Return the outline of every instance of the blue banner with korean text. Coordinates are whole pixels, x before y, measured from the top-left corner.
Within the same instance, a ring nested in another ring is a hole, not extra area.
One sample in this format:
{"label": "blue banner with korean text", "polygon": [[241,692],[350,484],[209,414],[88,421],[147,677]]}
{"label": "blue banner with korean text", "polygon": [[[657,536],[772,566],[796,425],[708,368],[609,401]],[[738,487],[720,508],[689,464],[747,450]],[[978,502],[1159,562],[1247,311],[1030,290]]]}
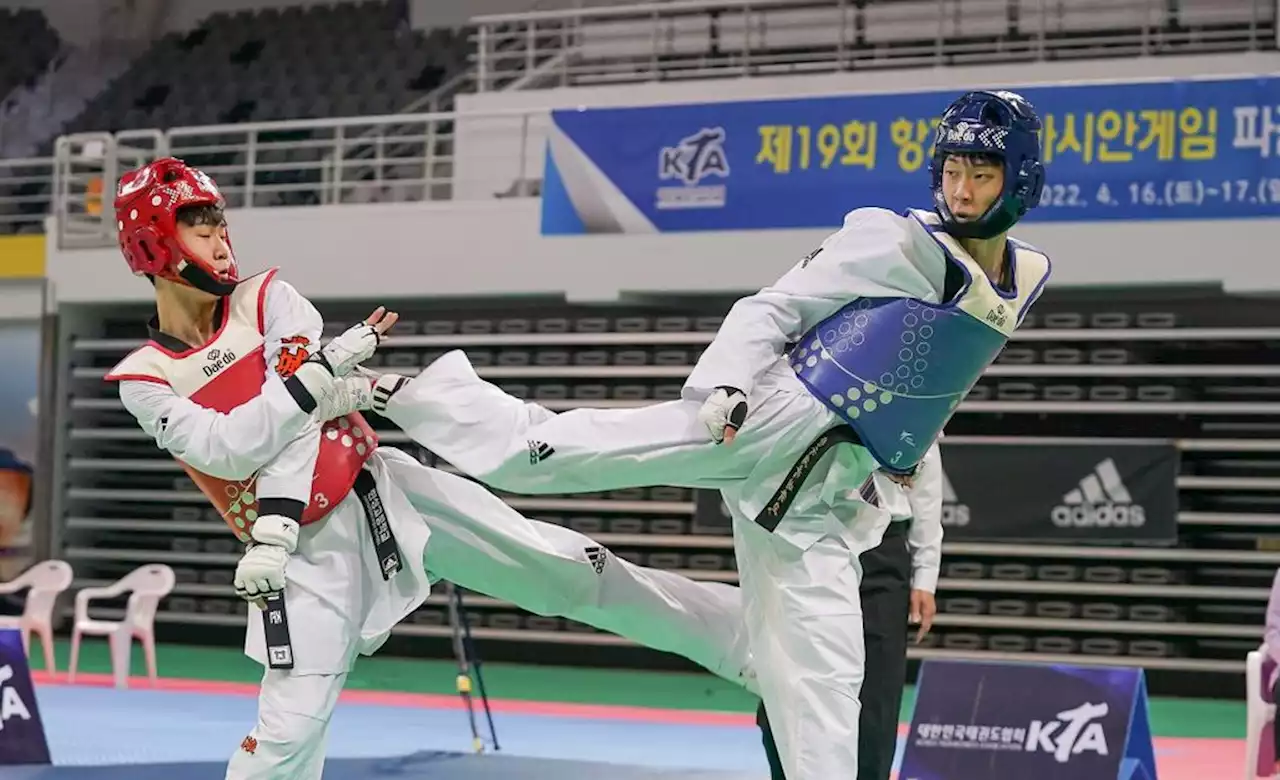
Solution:
{"label": "blue banner with korean text", "polygon": [[[938,115],[960,92],[948,91],[627,108],[554,111],[547,146],[542,218],[544,234],[623,233],[836,227],[854,207],[876,206],[897,210],[930,206],[928,163]],[[1262,218],[1280,216],[1280,78],[1262,78],[1094,84],[1018,89],[1035,106],[1043,121],[1042,154],[1048,181],[1040,205],[1026,220],[1074,221]]]}

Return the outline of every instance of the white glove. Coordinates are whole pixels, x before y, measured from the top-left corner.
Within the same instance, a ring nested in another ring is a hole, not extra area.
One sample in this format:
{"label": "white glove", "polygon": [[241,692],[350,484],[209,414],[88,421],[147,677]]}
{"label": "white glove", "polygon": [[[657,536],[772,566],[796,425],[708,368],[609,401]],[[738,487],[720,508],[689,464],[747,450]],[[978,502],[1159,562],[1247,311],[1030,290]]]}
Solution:
{"label": "white glove", "polygon": [[373,403],[373,383],[369,377],[361,374],[354,374],[345,377],[335,378],[321,398],[317,399],[317,408],[314,415],[317,420],[324,422],[349,415],[353,412],[369,410]]}
{"label": "white glove", "polygon": [[724,441],[726,430],[737,431],[743,423],[748,412],[747,399],[742,391],[729,387],[719,387],[705,400],[698,413],[698,418],[706,427],[712,438],[717,444]]}
{"label": "white glove", "polygon": [[380,342],[381,336],[374,325],[362,322],[353,326],[327,343],[318,353],[309,358],[325,365],[335,377],[342,377],[347,375],[358,365],[369,359],[374,353]]}
{"label": "white glove", "polygon": [[289,558],[296,548],[299,528],[295,521],[279,515],[263,515],[255,520],[251,535],[253,542],[237,566],[234,581],[236,595],[249,601],[254,601],[271,594],[283,592],[285,585],[285,568]]}
{"label": "white glove", "polygon": [[[346,377],[362,362],[372,356],[382,338],[375,326],[362,321],[333,339],[304,362],[285,383],[291,394],[305,411],[322,414],[328,413],[321,407],[340,403],[329,397],[345,395],[345,389],[335,387],[337,379]],[[319,416],[320,420],[330,420],[333,416]]]}

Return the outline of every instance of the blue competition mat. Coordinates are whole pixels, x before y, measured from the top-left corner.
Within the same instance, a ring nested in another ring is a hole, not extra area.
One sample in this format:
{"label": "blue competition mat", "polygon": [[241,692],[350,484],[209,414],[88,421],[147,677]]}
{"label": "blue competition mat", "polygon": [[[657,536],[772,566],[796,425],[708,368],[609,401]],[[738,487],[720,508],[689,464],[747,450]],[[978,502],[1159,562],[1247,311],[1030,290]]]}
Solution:
{"label": "blue competition mat", "polygon": [[[429,751],[398,758],[374,759],[331,759],[325,763],[324,780],[523,780],[694,780],[758,780],[760,776],[735,772],[647,768],[604,763],[494,755],[478,755]],[[224,780],[226,763],[206,762],[99,766],[27,767],[0,767],[0,777],[4,780],[171,780],[179,777],[185,780]]]}

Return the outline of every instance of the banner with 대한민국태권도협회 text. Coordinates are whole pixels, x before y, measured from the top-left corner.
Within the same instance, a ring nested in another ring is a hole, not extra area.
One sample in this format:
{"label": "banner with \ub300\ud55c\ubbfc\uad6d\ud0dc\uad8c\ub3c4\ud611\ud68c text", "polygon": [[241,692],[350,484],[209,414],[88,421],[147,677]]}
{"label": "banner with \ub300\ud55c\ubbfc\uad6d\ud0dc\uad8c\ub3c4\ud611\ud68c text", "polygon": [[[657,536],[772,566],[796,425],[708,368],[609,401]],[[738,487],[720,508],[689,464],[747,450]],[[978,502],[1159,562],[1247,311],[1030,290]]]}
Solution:
{"label": "banner with \ub300\ud55c\ubbfc\uad6d\ud0dc\uad8c\ub3c4\ud611\ud68c text", "polygon": [[[875,206],[897,210],[930,205],[928,162],[937,118],[960,91],[923,92],[663,106],[554,111],[547,147],[542,220],[543,234],[624,233],[835,227],[854,207]],[[1034,104],[1043,122],[1041,143],[1048,184],[1028,221],[1073,221],[1257,218],[1280,216],[1280,77],[1239,79],[1157,81],[1036,87],[1017,90]]]}

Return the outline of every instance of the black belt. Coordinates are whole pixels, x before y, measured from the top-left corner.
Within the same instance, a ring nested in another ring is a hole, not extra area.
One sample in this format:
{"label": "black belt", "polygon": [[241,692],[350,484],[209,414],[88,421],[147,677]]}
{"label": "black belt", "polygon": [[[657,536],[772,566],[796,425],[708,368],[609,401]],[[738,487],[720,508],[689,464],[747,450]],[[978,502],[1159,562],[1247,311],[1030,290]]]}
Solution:
{"label": "black belt", "polygon": [[354,489],[362,505],[384,581],[388,580],[403,568],[400,553],[383,503],[376,489],[376,481],[371,472],[362,468],[355,481]]}
{"label": "black belt", "polygon": [[[804,451],[786,475],[774,495],[755,519],[756,523],[771,532],[775,530],[792,504],[799,490],[823,455],[834,446],[844,443],[861,446],[862,442],[856,432],[849,426],[842,425],[831,429],[818,436]],[[866,501],[879,505],[873,482],[870,476],[860,489]]]}
{"label": "black belt", "polygon": [[[397,544],[384,507],[376,488],[376,480],[368,470],[362,469],[356,478],[353,488],[362,504],[379,563],[384,582],[403,568]],[[268,665],[272,669],[293,669],[293,654],[286,607],[283,593],[276,593],[265,597],[263,614],[265,643],[267,648]]]}
{"label": "black belt", "polygon": [[271,669],[293,669],[293,655],[287,614],[283,592],[265,595],[263,616],[265,644],[267,649],[268,664]]}

